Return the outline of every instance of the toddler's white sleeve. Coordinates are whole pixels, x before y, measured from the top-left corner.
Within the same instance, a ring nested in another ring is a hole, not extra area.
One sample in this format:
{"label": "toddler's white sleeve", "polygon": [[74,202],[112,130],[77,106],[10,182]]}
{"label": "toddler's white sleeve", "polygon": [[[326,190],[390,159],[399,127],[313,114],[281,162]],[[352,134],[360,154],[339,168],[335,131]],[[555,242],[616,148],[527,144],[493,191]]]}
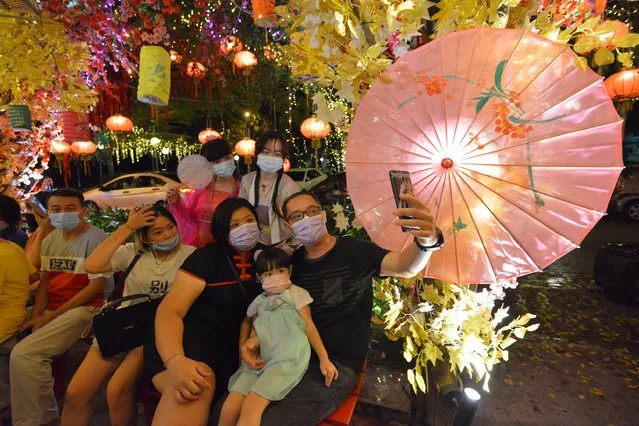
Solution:
{"label": "toddler's white sleeve", "polygon": [[307,290],[304,289],[295,285],[291,285],[289,289],[289,294],[291,298],[295,304],[296,308],[298,311],[305,306],[310,305],[314,299],[310,295]]}

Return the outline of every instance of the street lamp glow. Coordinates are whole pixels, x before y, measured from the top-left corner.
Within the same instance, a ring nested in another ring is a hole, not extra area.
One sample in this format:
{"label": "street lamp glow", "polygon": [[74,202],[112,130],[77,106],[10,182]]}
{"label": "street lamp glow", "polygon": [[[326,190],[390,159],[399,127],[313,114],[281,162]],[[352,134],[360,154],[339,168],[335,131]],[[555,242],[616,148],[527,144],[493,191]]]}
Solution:
{"label": "street lamp glow", "polygon": [[169,149],[165,147],[163,149],[162,147],[161,153],[164,155],[168,155],[169,153]]}
{"label": "street lamp glow", "polygon": [[244,115],[247,119],[250,115],[250,112],[246,111],[245,113],[244,111]]}
{"label": "street lamp glow", "polygon": [[162,141],[157,137],[153,137],[150,139],[151,145],[156,145],[160,143]]}
{"label": "street lamp glow", "polygon": [[239,161],[240,158],[239,155],[235,154],[237,155],[233,155],[235,156],[233,157],[235,161]]}

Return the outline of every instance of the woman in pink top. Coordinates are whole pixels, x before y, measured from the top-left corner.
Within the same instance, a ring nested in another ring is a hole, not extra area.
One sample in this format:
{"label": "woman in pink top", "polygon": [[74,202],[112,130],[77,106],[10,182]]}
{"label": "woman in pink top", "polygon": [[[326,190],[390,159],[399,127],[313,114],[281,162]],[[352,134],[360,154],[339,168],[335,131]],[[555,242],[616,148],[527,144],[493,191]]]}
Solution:
{"label": "woman in pink top", "polygon": [[183,193],[178,190],[170,190],[167,195],[167,206],[178,222],[178,227],[184,243],[200,248],[214,241],[211,231],[211,224],[214,211],[221,202],[230,197],[238,197],[240,185],[234,176],[235,168],[235,163],[228,144],[222,138],[204,143],[200,152],[209,161],[215,177],[208,186],[202,189]]}

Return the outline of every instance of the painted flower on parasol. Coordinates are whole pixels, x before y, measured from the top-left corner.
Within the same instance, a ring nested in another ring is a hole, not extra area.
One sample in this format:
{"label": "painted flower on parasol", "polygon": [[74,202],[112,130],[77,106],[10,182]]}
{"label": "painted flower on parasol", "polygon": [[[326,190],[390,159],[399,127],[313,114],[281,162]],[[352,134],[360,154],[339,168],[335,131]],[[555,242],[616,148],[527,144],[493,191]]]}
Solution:
{"label": "painted flower on parasol", "polygon": [[437,225],[445,232],[446,245],[432,257],[424,272],[426,276],[463,284],[497,282],[540,270],[576,247],[604,213],[622,167],[621,148],[621,122],[599,76],[590,70],[582,71],[575,66],[576,56],[569,48],[536,35],[529,31],[479,28],[445,35],[414,51],[408,52],[382,74],[360,104],[350,129],[346,158],[346,169],[350,195],[360,221],[374,241],[387,248],[396,250],[412,243],[412,237],[393,224],[395,204],[388,176],[390,170],[410,171],[416,196],[429,208]]}

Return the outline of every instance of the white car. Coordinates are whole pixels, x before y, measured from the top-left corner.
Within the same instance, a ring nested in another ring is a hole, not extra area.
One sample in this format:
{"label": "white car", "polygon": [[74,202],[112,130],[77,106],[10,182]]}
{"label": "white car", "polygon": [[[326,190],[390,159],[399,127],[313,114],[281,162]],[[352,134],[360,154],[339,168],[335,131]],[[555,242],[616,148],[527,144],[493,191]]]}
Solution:
{"label": "white car", "polygon": [[323,172],[315,168],[293,168],[295,169],[290,169],[287,173],[298,185],[302,191],[307,191],[311,189],[311,188],[327,179],[328,176]]}
{"label": "white car", "polygon": [[141,205],[149,205],[165,199],[168,189],[179,187],[180,183],[175,174],[163,173],[143,172],[119,176],[97,188],[91,189],[84,193],[86,204],[89,209],[97,209],[109,207],[129,209]]}

